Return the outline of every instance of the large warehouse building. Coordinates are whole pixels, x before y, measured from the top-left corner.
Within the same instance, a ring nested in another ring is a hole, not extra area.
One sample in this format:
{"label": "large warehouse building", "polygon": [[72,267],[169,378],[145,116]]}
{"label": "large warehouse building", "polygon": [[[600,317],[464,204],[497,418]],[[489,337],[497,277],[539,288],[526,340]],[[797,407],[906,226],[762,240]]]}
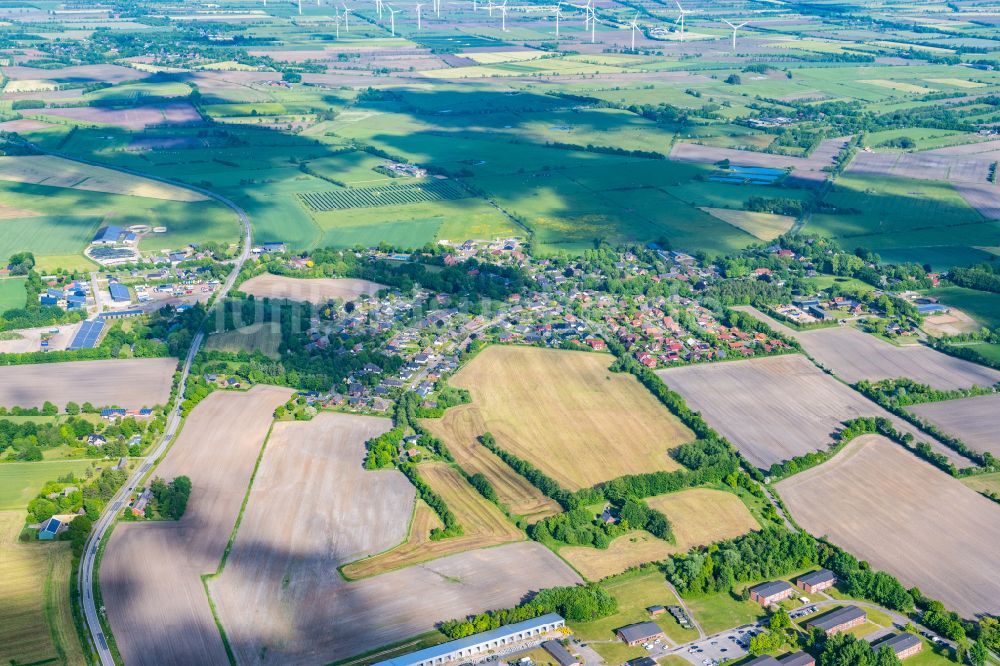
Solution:
{"label": "large warehouse building", "polygon": [[526,621],[508,625],[495,629],[445,643],[377,663],[373,666],[435,666],[452,662],[469,662],[485,657],[491,653],[503,652],[506,648],[530,641],[539,642],[549,634],[565,627],[565,620],[558,614],[552,613]]}

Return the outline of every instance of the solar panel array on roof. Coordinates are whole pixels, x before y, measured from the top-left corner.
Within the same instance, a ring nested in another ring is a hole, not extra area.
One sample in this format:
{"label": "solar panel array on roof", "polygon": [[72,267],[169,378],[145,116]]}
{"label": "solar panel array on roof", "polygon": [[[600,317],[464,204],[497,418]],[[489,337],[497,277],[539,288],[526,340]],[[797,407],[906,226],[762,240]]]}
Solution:
{"label": "solar panel array on roof", "polygon": [[117,302],[127,302],[131,300],[128,287],[120,283],[110,283],[109,289],[112,299]]}
{"label": "solar panel array on roof", "polygon": [[83,321],[77,332],[67,349],[70,350],[75,350],[95,347],[101,332],[104,326],[104,319]]}

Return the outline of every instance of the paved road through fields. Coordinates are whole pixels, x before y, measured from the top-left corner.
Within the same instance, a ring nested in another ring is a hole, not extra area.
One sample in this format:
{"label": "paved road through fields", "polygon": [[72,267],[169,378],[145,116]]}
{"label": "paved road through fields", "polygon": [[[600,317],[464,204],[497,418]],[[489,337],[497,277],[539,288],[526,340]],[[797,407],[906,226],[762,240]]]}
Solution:
{"label": "paved road through fields", "polygon": [[[181,422],[180,409],[186,383],[193,361],[204,339],[204,332],[199,331],[193,339],[182,368],[182,373],[174,403],[170,408],[166,427],[162,438],[155,448],[107,505],[104,512],[94,525],[83,554],[78,574],[78,582],[88,632],[94,649],[102,666],[115,666],[115,661],[101,625],[99,612],[93,594],[95,586],[95,570],[99,544],[112,526],[131,493],[163,455],[176,434]],[[252,232],[249,217],[243,209],[227,198],[202,188],[130,170],[57,153],[49,154],[85,164],[113,169],[128,174],[140,176],[201,193],[227,206],[237,214],[242,230],[242,246],[230,272],[217,293],[213,307],[222,302],[232,287],[252,249]]]}

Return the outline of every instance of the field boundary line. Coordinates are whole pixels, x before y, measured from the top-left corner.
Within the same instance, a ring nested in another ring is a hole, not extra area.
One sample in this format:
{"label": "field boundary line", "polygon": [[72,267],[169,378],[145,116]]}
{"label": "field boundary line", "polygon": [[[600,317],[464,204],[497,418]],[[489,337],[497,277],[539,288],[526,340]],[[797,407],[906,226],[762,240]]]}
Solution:
{"label": "field boundary line", "polygon": [[237,517],[216,571],[200,575],[201,580],[210,609],[231,666],[237,666],[236,657],[217,611],[208,586],[208,581],[222,574],[229,555],[235,542],[245,509],[269,440],[276,422],[273,418],[256,459]]}
{"label": "field boundary line", "polygon": [[[390,552],[408,543],[410,539],[417,508],[419,503],[423,501],[416,492],[410,517],[407,526],[406,534],[401,541],[381,551],[353,561],[344,563],[336,567],[336,570],[344,582],[353,582],[363,580],[372,576],[367,576],[359,578],[353,578],[348,576],[344,573],[343,568],[357,562],[361,562]],[[429,506],[429,510],[434,511]],[[377,471],[375,470],[365,470],[368,471]]]}

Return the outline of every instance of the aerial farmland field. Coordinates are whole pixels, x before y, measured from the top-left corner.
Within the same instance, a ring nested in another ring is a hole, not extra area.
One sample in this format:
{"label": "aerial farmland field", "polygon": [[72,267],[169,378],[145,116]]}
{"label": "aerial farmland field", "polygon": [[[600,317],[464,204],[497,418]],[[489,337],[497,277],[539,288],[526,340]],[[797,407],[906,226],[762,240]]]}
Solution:
{"label": "aerial farmland field", "polygon": [[679,469],[679,465],[668,455],[669,449],[691,440],[693,435],[632,376],[607,371],[613,357],[603,354],[518,347],[494,346],[486,349],[451,378],[451,385],[469,390],[480,420],[501,448],[534,464],[565,488],[575,490],[630,473]]}
{"label": "aerial farmland field", "polygon": [[[167,480],[183,474],[191,479],[193,488],[186,512],[180,522],[120,523],[111,536],[100,570],[100,586],[118,647],[127,664],[217,664],[228,659],[200,577],[216,571],[240,511],[258,455],[268,433],[274,409],[288,399],[293,392],[283,388],[256,386],[248,392],[215,392],[199,403],[155,474]],[[136,563],[156,561],[156,575],[147,575]]]}
{"label": "aerial farmland field", "polygon": [[[796,338],[806,352],[845,381],[854,383],[862,379],[877,380],[904,377],[941,389],[967,388],[973,385],[990,386],[1000,381],[1000,371],[995,370],[947,355],[920,344],[897,346],[848,326],[843,326],[804,331],[795,331],[778,323],[778,329]],[[770,324],[775,321],[753,308],[740,308]]]}
{"label": "aerial farmland field", "polygon": [[205,349],[232,352],[246,351],[251,352],[259,352],[272,358],[278,358],[281,339],[280,323],[272,322],[265,322],[251,325],[235,330],[213,334],[206,340]]}
{"label": "aerial farmland field", "polygon": [[919,441],[928,441],[935,450],[962,464],[969,462],[848,387],[825,374],[803,356],[795,354],[782,356],[671,368],[656,372],[668,386],[682,395],[691,408],[701,412],[708,422],[730,440],[751,463],[765,469],[776,463],[829,446],[843,421],[862,416],[879,416],[891,419],[901,432],[913,432]]}
{"label": "aerial farmland field", "polygon": [[332,299],[352,300],[362,295],[370,295],[388,287],[370,281],[345,278],[324,278],[306,279],[287,277],[266,273],[250,279],[240,285],[240,290],[256,297],[322,303]]}
{"label": "aerial farmland field", "polygon": [[587,547],[566,546],[559,550],[560,555],[589,580],[599,580],[643,563],[663,560],[675,553],[683,553],[694,547],[736,537],[760,527],[738,496],[724,491],[704,488],[696,488],[646,499],[646,504],[664,514],[670,522],[676,541],[672,544],[641,531],[629,533],[616,538],[606,550]]}
{"label": "aerial farmland field", "polygon": [[70,586],[72,564],[69,543],[19,543],[17,539],[26,518],[22,506],[15,510],[0,510],[0,576],[4,582],[0,589],[0,660],[11,663],[55,663],[78,664],[85,663],[79,639],[75,628],[67,592]]}
{"label": "aerial farmland field", "polygon": [[1000,573],[995,553],[1000,544],[996,526],[1000,520],[1000,507],[881,436],[862,436],[853,441],[830,461],[777,483],[777,488],[794,517],[807,531],[824,536],[872,564],[873,568],[887,570],[908,586],[914,585],[933,598],[939,599],[966,617],[1000,611]]}
{"label": "aerial farmland field", "polygon": [[428,542],[423,534],[411,534],[417,539],[405,541],[396,547],[367,559],[363,559],[342,567],[341,572],[350,579],[360,579],[461,552],[524,540],[524,534],[512,524],[496,506],[485,499],[472,487],[458,471],[444,463],[425,463],[418,466],[418,473],[445,502],[463,528],[463,535]]}
{"label": "aerial farmland field", "polygon": [[352,415],[322,414],[310,422],[277,424],[268,444],[231,553],[220,576],[208,585],[228,638],[240,664],[307,664],[333,662],[432,630],[437,621],[517,603],[527,591],[577,582],[579,578],[551,552],[536,543],[519,543],[465,552],[413,567],[352,582],[345,581],[334,572],[338,565],[391,548],[405,537],[413,503],[413,489],[400,471],[366,471],[361,467],[365,439],[391,426],[388,420]]}
{"label": "aerial farmland field", "polygon": [[923,419],[932,423],[942,431],[959,438],[974,450],[984,452],[988,451],[995,456],[1000,457],[1000,394],[994,394],[946,401],[927,403],[909,407],[908,411]]}
{"label": "aerial farmland field", "polygon": [[167,403],[177,360],[172,358],[101,360],[7,366],[0,367],[0,406],[41,407],[46,400],[63,409],[67,402],[90,403],[97,407],[114,405],[129,408],[149,407]]}
{"label": "aerial farmland field", "polygon": [[515,515],[523,516],[531,523],[561,511],[557,503],[543,494],[492,452],[478,442],[478,437],[488,431],[479,409],[473,405],[461,405],[447,410],[441,419],[425,419],[420,422],[431,434],[442,439],[460,467],[469,474],[481,473],[487,477],[503,504]]}

